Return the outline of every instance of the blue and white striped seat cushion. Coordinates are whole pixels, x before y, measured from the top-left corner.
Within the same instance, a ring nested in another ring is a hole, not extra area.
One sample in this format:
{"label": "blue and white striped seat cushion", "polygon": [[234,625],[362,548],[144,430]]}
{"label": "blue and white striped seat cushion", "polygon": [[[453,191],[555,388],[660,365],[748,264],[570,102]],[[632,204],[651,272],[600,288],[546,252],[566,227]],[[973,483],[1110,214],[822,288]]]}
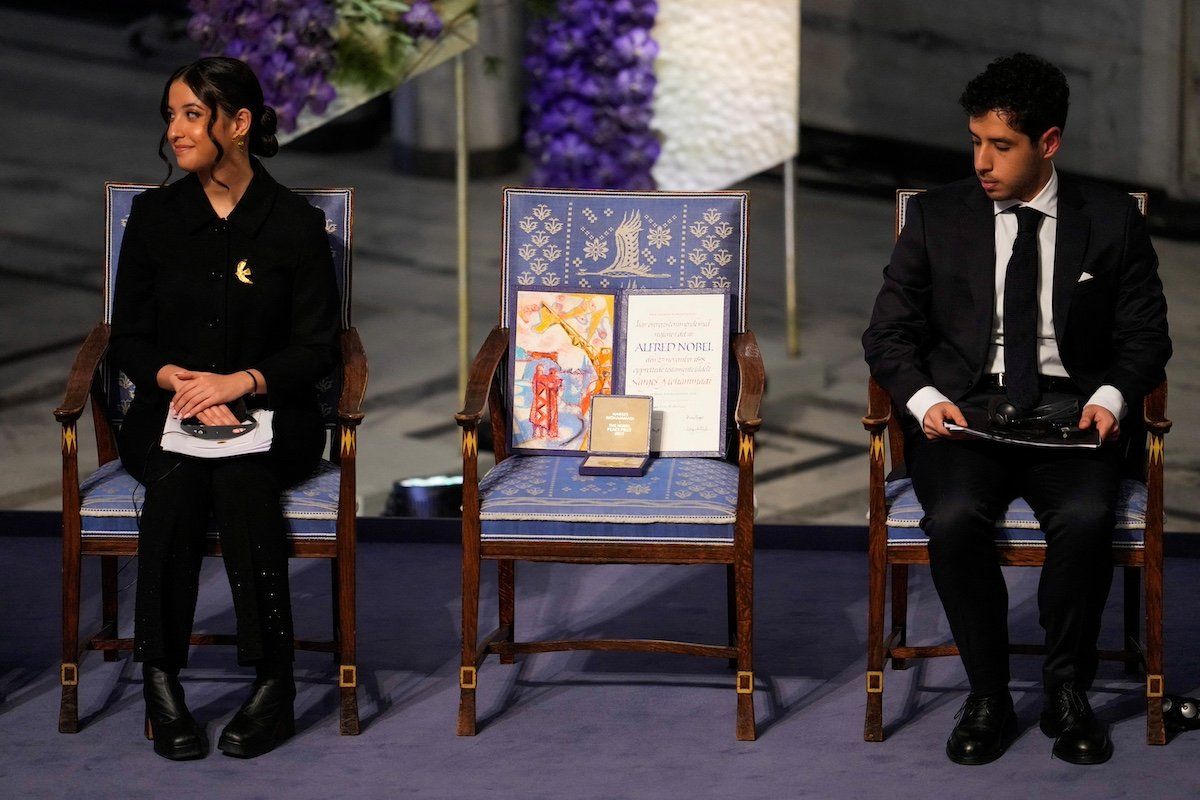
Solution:
{"label": "blue and white striped seat cushion", "polygon": [[480,483],[482,540],[529,541],[732,543],[737,499],[738,467],[720,460],[691,458],[653,458],[644,477],[579,476],[581,457],[524,455],[510,457],[489,471]]}
{"label": "blue and white striped seat cushion", "polygon": [[[144,488],[122,466],[118,459],[104,465],[81,483],[82,537],[137,537],[138,514],[144,503]],[[322,459],[314,475],[284,493],[283,511],[289,528],[289,537],[294,540],[331,540],[336,538],[336,523],[340,476],[340,467]],[[216,536],[215,521],[209,535]]]}
{"label": "blue and white striped seat cushion", "polygon": [[[888,545],[926,544],[928,540],[919,525],[924,513],[908,478],[889,481],[885,486],[887,513]],[[1134,549],[1143,547],[1146,515],[1147,493],[1146,485],[1138,481],[1127,479],[1121,482],[1116,509],[1116,523],[1113,542],[1114,547]],[[1045,537],[1031,508],[1024,499],[1018,498],[1011,503],[1004,516],[996,522],[996,544],[1011,546],[1045,546]]]}

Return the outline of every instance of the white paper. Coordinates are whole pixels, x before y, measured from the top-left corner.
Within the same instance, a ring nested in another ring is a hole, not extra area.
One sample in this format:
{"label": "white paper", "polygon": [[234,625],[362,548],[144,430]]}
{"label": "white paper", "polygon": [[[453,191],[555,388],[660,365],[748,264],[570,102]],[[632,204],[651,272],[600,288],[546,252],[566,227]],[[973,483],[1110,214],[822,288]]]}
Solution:
{"label": "white paper", "polygon": [[183,431],[181,420],[172,414],[168,414],[161,442],[162,450],[202,458],[220,458],[268,452],[273,438],[272,427],[273,411],[259,409],[250,413],[257,423],[257,427],[248,433],[226,440],[204,440]]}
{"label": "white paper", "polygon": [[661,454],[723,456],[725,440],[725,382],[728,346],[726,325],[728,296],[720,293],[631,293],[625,295],[622,392],[629,395],[650,395],[653,399],[651,450]]}

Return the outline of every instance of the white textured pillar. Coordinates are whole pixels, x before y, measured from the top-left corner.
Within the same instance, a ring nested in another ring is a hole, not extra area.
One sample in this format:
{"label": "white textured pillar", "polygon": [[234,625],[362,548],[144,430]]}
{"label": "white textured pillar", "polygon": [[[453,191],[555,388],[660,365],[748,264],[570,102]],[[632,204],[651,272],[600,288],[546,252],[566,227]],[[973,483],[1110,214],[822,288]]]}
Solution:
{"label": "white textured pillar", "polygon": [[658,84],[655,92],[653,128],[663,136],[662,151],[652,173],[660,189],[707,190],[723,188],[795,156],[798,144],[798,101],[800,0],[755,0],[749,3],[726,0],[661,0],[653,35],[661,50],[654,66]]}

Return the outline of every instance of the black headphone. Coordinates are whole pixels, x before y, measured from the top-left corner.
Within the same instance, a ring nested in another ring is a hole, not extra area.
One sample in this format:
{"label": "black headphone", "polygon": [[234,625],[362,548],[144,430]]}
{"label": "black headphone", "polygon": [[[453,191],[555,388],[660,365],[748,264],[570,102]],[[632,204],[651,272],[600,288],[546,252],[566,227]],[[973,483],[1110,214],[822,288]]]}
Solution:
{"label": "black headphone", "polygon": [[1004,401],[996,405],[991,412],[991,421],[993,425],[1001,427],[1011,427],[1020,416],[1020,412],[1018,408],[1010,402]]}

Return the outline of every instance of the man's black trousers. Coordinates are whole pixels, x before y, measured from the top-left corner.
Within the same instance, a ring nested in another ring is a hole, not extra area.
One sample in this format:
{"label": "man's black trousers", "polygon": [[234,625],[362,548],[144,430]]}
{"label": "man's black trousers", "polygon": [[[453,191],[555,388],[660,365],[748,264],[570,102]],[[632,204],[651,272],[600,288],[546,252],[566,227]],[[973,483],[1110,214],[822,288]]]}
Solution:
{"label": "man's black trousers", "polygon": [[928,538],[931,572],[974,694],[982,695],[1007,690],[1009,680],[1008,595],[995,547],[996,523],[1014,497],[1023,497],[1032,508],[1046,537],[1047,547],[1038,590],[1039,617],[1048,651],[1043,668],[1044,687],[1049,690],[1070,679],[1084,689],[1093,682],[1097,665],[1096,644],[1113,574],[1111,546],[1121,462],[1118,446],[1104,445],[1099,450],[1055,449],[999,444],[981,440],[927,440],[919,436],[908,436],[909,464],[915,492],[926,514],[921,524]]}

